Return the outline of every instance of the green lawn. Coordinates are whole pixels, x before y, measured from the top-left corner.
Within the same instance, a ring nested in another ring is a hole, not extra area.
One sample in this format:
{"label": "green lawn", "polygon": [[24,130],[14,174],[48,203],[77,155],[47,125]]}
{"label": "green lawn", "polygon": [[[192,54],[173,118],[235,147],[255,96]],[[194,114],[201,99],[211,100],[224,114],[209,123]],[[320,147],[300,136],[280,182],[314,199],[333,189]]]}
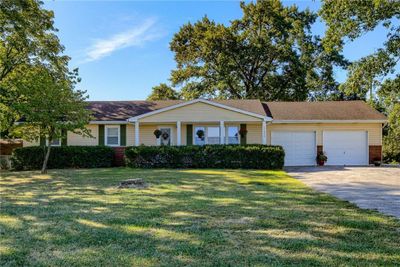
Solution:
{"label": "green lawn", "polygon": [[[32,265],[37,266],[123,266],[182,265],[205,266],[316,265],[332,266],[345,265],[400,265],[400,221],[372,211],[361,210],[352,205],[325,194],[318,193],[280,171],[218,170],[138,170],[123,168],[115,169],[67,170],[50,171],[48,175],[41,175],[37,172],[2,172],[0,180],[0,266]],[[151,187],[145,190],[116,189],[119,180],[140,177],[151,183]]]}

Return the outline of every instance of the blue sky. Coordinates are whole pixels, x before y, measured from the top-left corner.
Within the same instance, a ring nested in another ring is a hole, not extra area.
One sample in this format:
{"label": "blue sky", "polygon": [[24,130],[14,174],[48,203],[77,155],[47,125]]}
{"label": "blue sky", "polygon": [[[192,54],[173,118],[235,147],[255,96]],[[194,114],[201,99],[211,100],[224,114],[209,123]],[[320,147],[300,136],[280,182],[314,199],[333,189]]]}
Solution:
{"label": "blue sky", "polygon": [[[194,22],[200,19],[205,15],[219,23],[229,23],[230,20],[241,17],[241,11],[238,1],[72,1],[47,1],[43,7],[55,11],[55,25],[59,30],[58,35],[62,43],[66,48],[65,53],[72,57],[70,67],[79,67],[82,82],[78,85],[79,89],[87,90],[90,100],[134,100],[145,99],[150,93],[152,87],[162,82],[168,82],[170,72],[175,66],[173,54],[169,49],[169,43],[175,32],[179,31],[180,26],[188,22]],[[381,27],[355,41],[346,44],[344,54],[349,60],[355,60],[372,52],[383,45],[386,35],[385,30]],[[297,4],[301,8],[309,8],[315,11],[319,9],[320,5],[318,1],[284,1],[285,5]],[[313,32],[320,35],[324,35],[324,24],[319,20],[313,27]],[[337,80],[341,81],[345,79],[345,73],[341,71],[336,73]]]}

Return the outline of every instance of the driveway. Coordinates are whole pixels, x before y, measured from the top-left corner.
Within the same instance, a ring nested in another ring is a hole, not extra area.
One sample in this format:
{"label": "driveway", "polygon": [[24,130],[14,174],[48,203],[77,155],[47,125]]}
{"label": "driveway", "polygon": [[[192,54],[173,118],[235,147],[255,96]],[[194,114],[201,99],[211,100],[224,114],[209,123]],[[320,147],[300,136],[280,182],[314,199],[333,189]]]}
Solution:
{"label": "driveway", "polygon": [[306,184],[319,191],[331,194],[341,199],[349,201],[361,208],[374,209],[386,214],[400,218],[400,168],[380,167],[293,167],[285,169],[291,176],[300,180]]}

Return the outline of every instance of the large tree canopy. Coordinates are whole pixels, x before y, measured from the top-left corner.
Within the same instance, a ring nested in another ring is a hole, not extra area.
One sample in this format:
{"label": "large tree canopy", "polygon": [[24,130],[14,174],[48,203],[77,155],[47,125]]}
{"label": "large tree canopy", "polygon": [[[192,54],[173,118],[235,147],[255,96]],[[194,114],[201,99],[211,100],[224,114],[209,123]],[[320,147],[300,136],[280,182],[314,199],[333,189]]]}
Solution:
{"label": "large tree canopy", "polygon": [[[259,1],[250,4],[241,3],[243,14],[242,18],[234,20],[228,25],[218,24],[206,17],[194,24],[190,23],[183,26],[170,43],[170,48],[175,54],[177,68],[172,71],[171,80],[175,86],[180,86],[183,97],[189,99],[203,96],[218,98],[257,98],[265,100],[303,100],[312,95],[316,98],[328,95],[330,91],[337,90],[337,84],[333,78],[333,64],[345,65],[346,63],[340,55],[335,52],[327,53],[322,47],[318,37],[313,37],[310,29],[317,15],[308,10],[300,11],[296,6],[284,7],[280,1]],[[317,93],[321,90],[327,91],[322,94]]]}
{"label": "large tree canopy", "polygon": [[346,82],[341,85],[341,89],[347,93],[356,93],[364,98],[369,94],[370,99],[373,100],[375,94],[380,88],[383,81],[396,75],[396,66],[400,59],[400,1],[384,0],[365,1],[343,0],[341,1],[324,1],[320,13],[327,25],[326,35],[324,39],[324,46],[327,51],[337,50],[342,50],[345,41],[352,41],[366,33],[373,30],[382,24],[388,31],[387,38],[382,47],[378,49],[373,53],[353,63],[349,66],[348,76]]}
{"label": "large tree canopy", "polygon": [[148,96],[147,100],[153,101],[160,100],[176,100],[180,98],[180,97],[179,93],[174,90],[173,88],[164,83],[162,83],[158,85],[153,87],[152,89],[152,93]]}
{"label": "large tree canopy", "polygon": [[349,68],[347,79],[340,87],[342,92],[356,94],[366,99],[368,97],[371,105],[381,108],[388,114],[389,125],[384,138],[384,153],[388,159],[400,161],[400,75],[399,71],[400,51],[400,1],[384,0],[364,1],[343,0],[339,1],[324,1],[320,13],[327,25],[327,31],[323,42],[324,48],[328,51],[339,51],[343,49],[343,44],[348,41],[352,41],[366,33],[373,30],[382,25],[387,31],[387,37],[382,46],[371,54],[364,57],[359,60],[352,63]]}
{"label": "large tree canopy", "polygon": [[54,74],[66,79],[68,74],[67,64],[70,58],[62,54],[64,48],[60,43],[56,35],[57,29],[53,27],[54,21],[54,15],[52,11],[45,10],[41,6],[43,2],[35,0],[2,0],[0,3],[0,132],[7,131],[16,119],[17,115],[12,106],[20,100],[20,93],[16,87],[12,84],[16,77],[23,78],[26,73],[26,69],[40,65],[45,67]]}

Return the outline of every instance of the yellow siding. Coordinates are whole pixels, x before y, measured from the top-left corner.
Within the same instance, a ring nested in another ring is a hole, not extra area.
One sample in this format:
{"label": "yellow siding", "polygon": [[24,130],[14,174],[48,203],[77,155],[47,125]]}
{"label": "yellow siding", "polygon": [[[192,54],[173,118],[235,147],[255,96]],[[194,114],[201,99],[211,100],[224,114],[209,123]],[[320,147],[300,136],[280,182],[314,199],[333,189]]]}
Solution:
{"label": "yellow siding", "polygon": [[268,136],[267,139],[269,145],[271,141],[271,131],[316,131],[317,137],[317,145],[323,145],[323,131],[336,130],[340,131],[343,130],[359,130],[368,131],[369,145],[382,145],[382,125],[379,123],[355,123],[331,124],[327,123],[311,124],[273,124],[275,123],[267,125],[267,132]]}
{"label": "yellow siding", "polygon": [[187,135],[186,137],[187,133],[186,135],[187,131],[187,126],[186,124],[182,124],[181,127],[181,144],[183,145],[187,145]]}
{"label": "yellow siding", "polygon": [[31,141],[31,142],[24,140],[23,141],[23,147],[35,146],[39,146],[39,140],[35,141]]}
{"label": "yellow siding", "polygon": [[91,132],[93,138],[86,137],[70,132],[67,133],[67,144],[71,146],[94,146],[98,145],[98,125],[93,125],[91,124],[86,126]]}
{"label": "yellow siding", "polygon": [[261,119],[240,113],[213,106],[208,104],[202,103],[194,103],[186,106],[170,110],[140,119],[140,122],[177,122],[175,121],[190,122],[192,121],[197,122],[222,121],[261,121]]}
{"label": "yellow siding", "polygon": [[132,124],[128,124],[126,127],[126,145],[129,146],[133,146],[135,143],[135,135],[134,137],[135,133],[134,126]]}
{"label": "yellow siding", "polygon": [[247,127],[247,144],[261,144],[262,142],[262,124],[260,123],[256,124],[247,124],[246,129]]}
{"label": "yellow siding", "polygon": [[157,140],[155,136],[154,137],[154,132],[156,129],[165,127],[167,128],[171,128],[171,134],[172,140],[171,138],[172,145],[176,145],[176,124],[163,124],[155,125],[157,124],[151,125],[145,125],[141,124],[139,128],[139,132],[140,136],[139,139],[139,143],[145,145],[157,145]]}
{"label": "yellow siding", "polygon": [[[269,145],[271,141],[271,131],[316,131],[317,137],[317,145],[323,145],[323,131],[336,130],[363,130],[368,132],[369,145],[382,145],[382,126],[378,123],[373,123],[334,124],[321,123],[317,124],[273,124],[275,123],[267,125],[267,141]],[[156,123],[152,124],[140,124],[140,144],[149,145],[157,145],[157,141],[153,133],[158,127],[171,127],[172,131],[172,144],[177,144],[176,127],[176,123],[171,124],[161,123]],[[93,124],[87,126],[91,131],[94,138],[86,138],[79,135],[68,132],[68,145],[86,145],[91,146],[98,145],[98,125],[91,125]],[[247,123],[247,144],[261,144],[262,140],[261,134],[262,136],[261,122],[257,123]],[[134,126],[128,123],[127,128],[127,146],[131,146],[135,144]],[[182,123],[181,128],[181,137],[182,145],[186,145],[186,124]],[[24,147],[31,146],[35,146],[39,145],[39,141],[29,142],[24,140],[23,145]],[[204,123],[192,123],[194,128],[198,125],[219,126],[219,123]],[[224,126],[234,125],[239,127],[239,123],[228,123]]]}

